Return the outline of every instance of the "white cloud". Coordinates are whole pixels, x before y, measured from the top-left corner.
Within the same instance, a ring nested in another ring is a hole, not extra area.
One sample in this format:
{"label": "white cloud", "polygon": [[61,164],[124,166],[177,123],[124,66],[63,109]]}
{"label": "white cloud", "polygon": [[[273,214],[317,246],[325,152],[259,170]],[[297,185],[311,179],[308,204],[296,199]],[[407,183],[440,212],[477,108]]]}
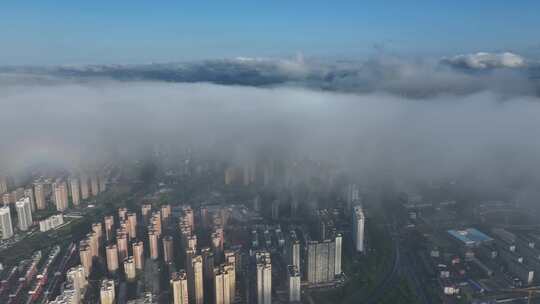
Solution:
{"label": "white cloud", "polygon": [[508,52],[498,53],[479,52],[472,54],[465,54],[459,55],[449,58],[444,58],[443,61],[451,65],[469,68],[472,69],[505,68],[516,68],[523,67],[527,64],[524,58],[516,54]]}

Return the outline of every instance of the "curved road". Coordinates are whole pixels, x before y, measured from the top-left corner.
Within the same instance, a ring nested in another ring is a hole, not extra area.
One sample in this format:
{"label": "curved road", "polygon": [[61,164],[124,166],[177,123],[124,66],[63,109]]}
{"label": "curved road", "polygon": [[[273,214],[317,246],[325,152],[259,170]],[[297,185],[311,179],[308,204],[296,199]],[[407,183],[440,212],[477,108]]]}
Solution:
{"label": "curved road", "polygon": [[394,248],[393,253],[393,263],[391,268],[385,275],[376,288],[364,299],[358,302],[360,303],[377,304],[382,297],[392,288],[398,288],[399,280],[399,274],[400,272],[405,275],[407,279],[413,286],[411,286],[414,290],[421,303],[426,304],[432,304],[423,287],[423,286],[414,269],[415,265],[410,258],[410,252],[403,252],[400,247],[399,235],[395,218],[392,219],[392,224],[387,226],[388,233],[391,237]]}

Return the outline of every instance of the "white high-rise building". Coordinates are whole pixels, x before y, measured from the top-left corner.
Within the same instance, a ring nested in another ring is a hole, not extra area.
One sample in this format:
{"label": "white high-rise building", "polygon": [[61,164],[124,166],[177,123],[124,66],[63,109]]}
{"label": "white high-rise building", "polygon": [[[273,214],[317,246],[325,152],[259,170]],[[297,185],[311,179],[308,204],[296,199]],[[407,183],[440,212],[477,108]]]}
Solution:
{"label": "white high-rise building", "polygon": [[355,206],[353,212],[353,240],[355,248],[357,252],[364,252],[364,242],[365,216],[363,210],[361,206]]}
{"label": "white high-rise building", "polygon": [[266,251],[260,251],[255,253],[256,265],[256,288],[257,304],[271,304],[272,302],[271,296],[272,284],[272,277],[271,273],[272,269],[271,262],[270,253]]}
{"label": "white high-rise building", "polygon": [[32,212],[31,207],[30,200],[29,196],[24,198],[16,202],[15,206],[16,206],[17,215],[18,219],[18,226],[21,231],[27,231],[32,224]]}
{"label": "white high-rise building", "polygon": [[300,302],[301,298],[301,282],[300,273],[297,267],[293,265],[288,265],[287,281],[288,289],[288,294],[289,302]]}
{"label": "white high-rise building", "polygon": [[9,206],[5,205],[6,206],[0,207],[0,227],[2,234],[2,239],[8,239],[12,237],[13,235],[13,230],[11,218],[10,210]]}
{"label": "white high-rise building", "polygon": [[298,271],[300,271],[300,242],[297,237],[295,230],[291,231],[287,240],[286,257],[286,261],[287,265],[293,265],[297,267]]}
{"label": "white high-rise building", "polygon": [[34,192],[32,188],[28,188],[24,190],[24,196],[29,198],[30,202],[30,207],[31,205],[32,212],[34,212],[36,207],[35,204],[35,199]]}

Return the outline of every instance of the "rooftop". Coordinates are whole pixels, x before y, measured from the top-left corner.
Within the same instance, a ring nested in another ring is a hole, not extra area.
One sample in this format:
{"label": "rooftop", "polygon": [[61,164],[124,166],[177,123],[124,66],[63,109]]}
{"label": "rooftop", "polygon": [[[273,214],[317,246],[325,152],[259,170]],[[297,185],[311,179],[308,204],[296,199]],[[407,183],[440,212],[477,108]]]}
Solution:
{"label": "rooftop", "polygon": [[492,238],[480,231],[474,228],[468,228],[461,230],[448,230],[447,232],[453,237],[467,246],[474,246],[478,245],[482,243],[488,242],[493,240]]}

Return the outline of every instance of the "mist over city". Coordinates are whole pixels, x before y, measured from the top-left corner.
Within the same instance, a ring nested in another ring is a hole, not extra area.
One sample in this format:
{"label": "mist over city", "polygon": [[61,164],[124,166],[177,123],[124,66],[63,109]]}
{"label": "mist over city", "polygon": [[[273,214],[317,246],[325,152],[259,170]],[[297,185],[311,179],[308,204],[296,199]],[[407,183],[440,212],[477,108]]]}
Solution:
{"label": "mist over city", "polygon": [[2,128],[14,130],[3,134],[1,140],[15,144],[2,146],[2,160],[9,169],[16,170],[36,161],[55,161],[73,170],[89,161],[107,161],[106,157],[138,156],[155,146],[189,147],[205,150],[217,157],[235,162],[248,161],[263,149],[277,148],[285,159],[310,158],[338,163],[341,168],[377,181],[382,176],[407,182],[471,178],[484,185],[496,188],[509,187],[511,191],[532,190],[538,186],[540,170],[529,164],[538,162],[540,145],[535,138],[540,130],[538,94],[538,79],[534,78],[534,64],[517,55],[481,53],[451,57],[434,64],[401,59],[380,57],[356,64],[347,70],[328,63],[305,63],[303,59],[254,59],[244,58],[210,62],[140,66],[63,67],[39,70],[10,70],[2,73]]}
{"label": "mist over city", "polygon": [[398,1],[379,3],[345,1],[339,5],[318,1],[255,3],[246,1],[177,3],[44,1],[0,3],[0,265],[0,303],[49,304],[287,304],[451,304],[540,303],[540,46],[538,38],[540,4],[533,1],[455,1],[406,3]]}

